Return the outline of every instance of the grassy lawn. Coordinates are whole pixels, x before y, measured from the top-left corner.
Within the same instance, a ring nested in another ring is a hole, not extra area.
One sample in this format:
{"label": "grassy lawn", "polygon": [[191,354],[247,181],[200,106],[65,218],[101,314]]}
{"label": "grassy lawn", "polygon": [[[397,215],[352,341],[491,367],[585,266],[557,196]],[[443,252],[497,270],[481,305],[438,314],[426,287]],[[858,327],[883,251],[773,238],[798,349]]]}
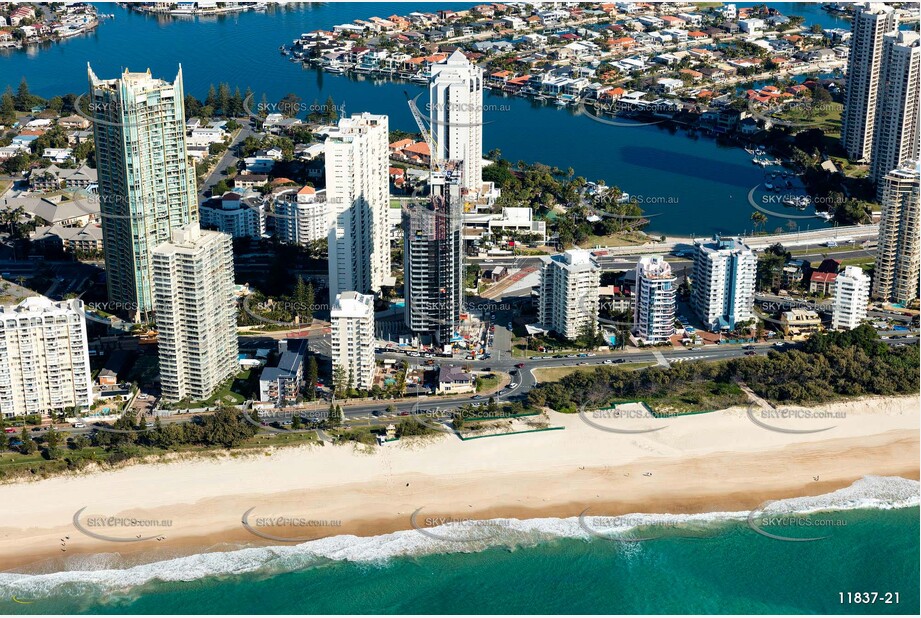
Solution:
{"label": "grassy lawn", "polygon": [[634,232],[622,232],[612,234],[605,236],[589,236],[579,243],[583,248],[590,248],[597,245],[605,247],[607,246],[614,247],[643,245],[651,240],[643,234]]}
{"label": "grassy lawn", "polygon": [[39,451],[27,456],[18,452],[6,451],[0,453],[0,479],[11,478],[22,478],[41,477],[66,470],[68,465],[64,458],[80,459],[85,461],[100,460],[105,460],[106,452],[100,447],[89,447],[78,450],[62,447],[62,455],[60,459],[54,460],[46,460]]}
{"label": "grassy lawn", "polygon": [[185,401],[162,405],[166,409],[189,409],[211,407],[223,404],[234,405],[243,403],[254,391],[255,386],[252,374],[250,370],[240,372],[233,378],[226,381],[218,387],[212,395],[206,400],[193,402]]}
{"label": "grassy lawn", "polygon": [[815,113],[809,114],[802,108],[798,107],[791,107],[775,114],[775,117],[782,120],[802,123],[810,128],[821,128],[827,137],[840,138],[842,106],[837,104],[833,104],[822,108]]}
{"label": "grassy lawn", "polygon": [[[842,246],[829,248],[819,248],[824,249],[829,252],[833,251],[836,253],[854,251],[854,252],[858,251],[865,252],[866,250],[862,247],[858,245],[846,245]],[[791,255],[805,255],[817,253],[816,248],[808,248],[802,249],[789,250]]]}
{"label": "grassy lawn", "polygon": [[[579,372],[589,372],[597,369],[597,366],[576,366],[572,367],[554,367],[535,369],[531,371],[539,382],[553,382],[558,381],[571,374]],[[636,370],[648,367],[656,364],[651,362],[632,362],[612,365],[620,369],[631,370]]]}
{"label": "grassy lawn", "polygon": [[834,163],[846,176],[854,178],[863,178],[867,176],[869,172],[869,166],[865,164],[854,164],[850,162],[845,158],[841,157],[831,156],[830,158]]}
{"label": "grassy lawn", "polygon": [[492,390],[498,387],[500,380],[499,376],[494,374],[487,374],[487,375],[476,377],[476,387],[477,392]]}
{"label": "grassy lawn", "polygon": [[221,404],[239,404],[245,401],[247,393],[251,392],[250,383],[251,371],[248,370],[239,372],[232,380],[228,380],[217,389],[214,394],[205,401],[201,402],[202,406],[194,404],[191,407],[211,406]]}
{"label": "grassy lawn", "polygon": [[875,263],[875,259],[872,257],[864,255],[865,256],[851,258],[847,258],[840,261],[841,266],[873,266]]}

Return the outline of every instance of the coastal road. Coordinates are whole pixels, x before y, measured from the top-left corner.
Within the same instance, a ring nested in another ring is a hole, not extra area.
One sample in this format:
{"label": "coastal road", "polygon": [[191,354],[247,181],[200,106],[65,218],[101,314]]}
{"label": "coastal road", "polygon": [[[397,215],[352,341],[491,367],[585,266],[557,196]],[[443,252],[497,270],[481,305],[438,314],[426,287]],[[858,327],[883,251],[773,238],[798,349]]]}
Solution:
{"label": "coastal road", "polygon": [[[793,255],[793,259],[803,259],[813,262],[828,258],[842,260],[865,256],[872,257],[876,254],[874,249],[858,247],[851,249],[820,247],[811,248],[806,246],[801,254],[799,250]],[[498,256],[490,258],[467,258],[468,263],[475,264],[485,268],[490,268],[499,266],[519,268],[539,267],[544,260],[538,256]],[[652,254],[643,247],[634,247],[634,253],[615,255],[602,255],[594,258],[605,271],[632,270],[641,256]],[[673,257],[669,252],[665,252],[668,256],[667,260],[671,265],[692,264],[691,258]]]}
{"label": "coastal road", "polygon": [[[658,363],[660,354],[667,363],[700,361],[711,362],[743,357],[752,350],[756,355],[767,355],[771,349],[782,349],[772,344],[756,344],[749,351],[738,345],[708,346],[696,349],[658,349],[651,351],[616,352],[587,357],[566,358],[496,359],[461,362],[475,371],[509,372],[513,381],[508,386],[492,396],[499,404],[525,400],[528,393],[539,383],[532,371],[539,368],[584,366],[589,367],[603,366],[609,361],[610,366],[616,367],[613,361]],[[398,400],[384,400],[351,404],[344,401],[335,402],[343,406],[343,415],[350,425],[375,425],[399,420],[413,414],[426,414],[430,418],[449,418],[452,410],[468,404],[485,404],[489,396],[465,395],[456,397],[423,396]],[[918,334],[895,333],[883,341],[890,345],[918,345]],[[323,400],[297,410],[298,415],[321,414],[327,412],[330,402]],[[266,422],[291,420],[290,413],[266,411],[260,418]],[[191,413],[160,417],[164,424],[190,421],[197,411]],[[58,429],[70,435],[86,434],[95,430],[92,426],[77,428],[59,425]],[[437,364],[458,364],[454,359],[432,359]],[[406,354],[379,354],[377,358],[402,358]],[[388,406],[394,406],[395,412],[387,413]],[[525,364],[521,369],[515,364]],[[787,343],[783,348],[795,345]]]}

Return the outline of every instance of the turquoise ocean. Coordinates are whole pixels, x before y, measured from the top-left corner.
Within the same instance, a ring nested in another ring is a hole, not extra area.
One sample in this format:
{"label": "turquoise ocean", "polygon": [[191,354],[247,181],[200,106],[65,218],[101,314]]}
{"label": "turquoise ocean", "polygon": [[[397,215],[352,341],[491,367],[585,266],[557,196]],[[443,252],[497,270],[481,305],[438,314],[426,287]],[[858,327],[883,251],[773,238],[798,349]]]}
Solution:
{"label": "turquoise ocean", "polygon": [[[714,513],[689,516],[662,515],[495,521],[484,535],[452,531],[462,539],[481,538],[476,544],[434,539],[415,530],[367,538],[338,536],[294,546],[226,549],[146,564],[124,565],[117,553],[79,558],[65,572],[0,573],[0,612],[25,614],[82,613],[197,613],[220,614],[291,613],[486,613],[651,613],[766,613],[919,614],[919,482],[893,477],[868,477],[845,489],[820,496],[775,502],[756,513]],[[876,603],[848,603],[848,593],[876,593]]]}

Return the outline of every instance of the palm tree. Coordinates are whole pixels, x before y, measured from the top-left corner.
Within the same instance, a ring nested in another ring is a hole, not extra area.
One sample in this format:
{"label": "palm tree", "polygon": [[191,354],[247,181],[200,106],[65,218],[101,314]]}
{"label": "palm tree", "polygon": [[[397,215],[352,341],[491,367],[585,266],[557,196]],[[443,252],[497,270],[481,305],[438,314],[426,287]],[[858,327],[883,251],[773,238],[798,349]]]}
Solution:
{"label": "palm tree", "polygon": [[763,213],[759,211],[754,211],[751,216],[751,220],[756,228],[760,226],[763,230],[764,225],[768,220],[767,216]]}

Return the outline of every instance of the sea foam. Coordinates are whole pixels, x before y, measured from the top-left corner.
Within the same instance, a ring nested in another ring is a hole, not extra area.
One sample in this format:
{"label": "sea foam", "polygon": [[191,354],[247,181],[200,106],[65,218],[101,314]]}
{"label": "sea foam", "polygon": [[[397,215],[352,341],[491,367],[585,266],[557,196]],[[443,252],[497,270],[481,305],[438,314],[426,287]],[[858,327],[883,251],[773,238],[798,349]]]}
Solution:
{"label": "sea foam", "polygon": [[[338,535],[291,546],[258,547],[202,553],[123,568],[113,568],[118,555],[106,554],[83,558],[72,564],[77,569],[44,574],[0,573],[0,589],[5,597],[33,598],[64,594],[102,594],[123,592],[155,581],[168,582],[191,581],[209,577],[225,577],[252,573],[271,574],[298,570],[332,561],[383,563],[392,558],[447,553],[481,551],[490,547],[528,546],[558,538],[615,537],[629,541],[631,532],[637,532],[634,538],[643,538],[642,530],[659,527],[685,530],[722,521],[745,520],[750,511],[692,514],[648,514],[638,513],[608,517],[587,513],[581,518],[498,519],[425,528],[426,534],[415,529],[369,537]],[[762,513],[807,513],[864,509],[891,509],[918,506],[921,486],[918,481],[896,477],[867,476],[845,488],[821,495],[780,500],[760,506]]]}

